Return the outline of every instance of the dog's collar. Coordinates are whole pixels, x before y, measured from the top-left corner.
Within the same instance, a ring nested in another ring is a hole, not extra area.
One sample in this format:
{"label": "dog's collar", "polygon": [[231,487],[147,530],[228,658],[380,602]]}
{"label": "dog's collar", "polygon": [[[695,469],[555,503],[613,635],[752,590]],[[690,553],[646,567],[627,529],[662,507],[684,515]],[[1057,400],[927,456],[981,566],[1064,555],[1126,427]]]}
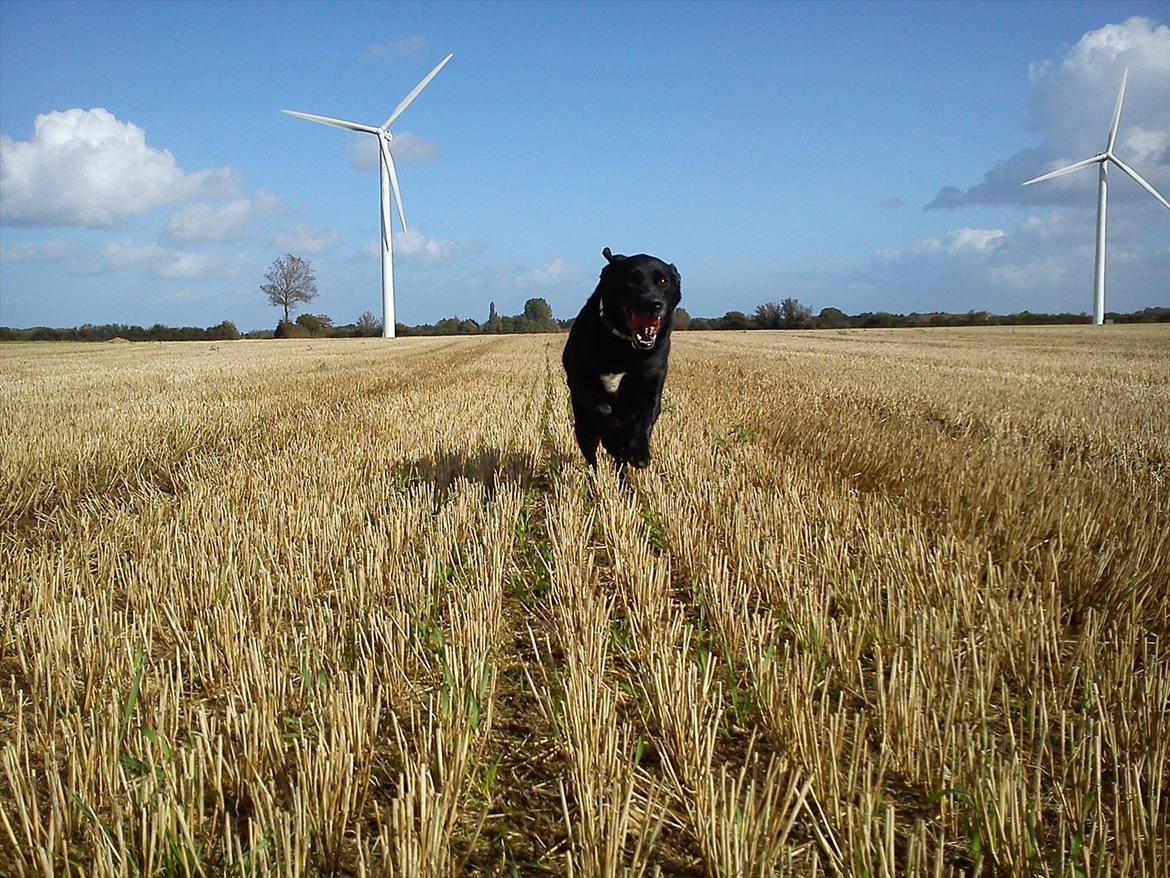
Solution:
{"label": "dog's collar", "polygon": [[635,336],[624,333],[615,327],[606,316],[603,302],[599,297],[599,317],[603,325],[609,329],[613,335],[631,343],[636,345],[637,341]]}

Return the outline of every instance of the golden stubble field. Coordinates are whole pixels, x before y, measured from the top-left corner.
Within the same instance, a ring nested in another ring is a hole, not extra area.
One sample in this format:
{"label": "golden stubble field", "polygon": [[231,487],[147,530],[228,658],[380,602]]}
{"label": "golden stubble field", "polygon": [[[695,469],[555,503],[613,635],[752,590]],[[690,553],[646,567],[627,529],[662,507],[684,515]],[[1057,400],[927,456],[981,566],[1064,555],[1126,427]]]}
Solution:
{"label": "golden stubble field", "polygon": [[708,875],[1167,875],[1170,866],[1170,326],[1134,327],[678,334],[651,468],[622,483],[608,468],[591,477],[575,452],[559,358],[565,336],[282,342],[0,346],[0,875]]}

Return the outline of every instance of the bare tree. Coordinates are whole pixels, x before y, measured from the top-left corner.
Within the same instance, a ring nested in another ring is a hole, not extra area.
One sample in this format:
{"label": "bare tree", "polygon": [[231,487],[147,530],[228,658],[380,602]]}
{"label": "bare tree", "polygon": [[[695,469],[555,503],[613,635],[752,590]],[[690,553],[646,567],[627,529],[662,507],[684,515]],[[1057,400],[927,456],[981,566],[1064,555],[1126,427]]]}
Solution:
{"label": "bare tree", "polygon": [[261,286],[271,305],[284,308],[284,322],[289,322],[289,312],[300,304],[310,302],[317,294],[314,274],[309,263],[291,254],[275,259],[266,276],[267,283]]}

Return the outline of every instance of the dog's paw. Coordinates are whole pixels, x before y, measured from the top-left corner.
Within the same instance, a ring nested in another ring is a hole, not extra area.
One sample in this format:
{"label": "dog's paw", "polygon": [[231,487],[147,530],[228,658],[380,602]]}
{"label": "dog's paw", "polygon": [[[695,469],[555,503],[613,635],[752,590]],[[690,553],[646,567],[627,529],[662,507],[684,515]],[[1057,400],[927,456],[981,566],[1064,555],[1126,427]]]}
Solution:
{"label": "dog's paw", "polygon": [[649,466],[651,459],[650,450],[646,443],[635,442],[630,445],[625,455],[625,459],[631,466],[641,469]]}

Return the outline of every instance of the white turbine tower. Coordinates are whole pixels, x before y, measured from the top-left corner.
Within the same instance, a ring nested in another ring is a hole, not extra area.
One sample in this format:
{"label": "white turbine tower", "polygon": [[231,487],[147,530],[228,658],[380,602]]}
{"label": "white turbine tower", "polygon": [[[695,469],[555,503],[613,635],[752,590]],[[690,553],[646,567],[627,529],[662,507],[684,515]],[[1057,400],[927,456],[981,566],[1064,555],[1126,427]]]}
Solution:
{"label": "white turbine tower", "polygon": [[1126,68],[1117,98],[1109,132],[1107,147],[1105,151],[1092,157],[1026,181],[1025,186],[1069,173],[1094,164],[1099,164],[1098,193],[1098,206],[1096,230],[1096,249],[1094,273],[1094,325],[1100,325],[1104,323],[1106,230],[1107,200],[1108,185],[1107,181],[1108,165],[1111,162],[1146,190],[1163,205],[1170,209],[1170,203],[1133,169],[1118,158],[1113,152],[1116,139],[1128,74]]}
{"label": "white turbine tower", "polygon": [[395,337],[395,312],[391,239],[392,221],[390,210],[390,196],[391,188],[404,233],[407,228],[395,166],[389,145],[392,138],[389,128],[439,72],[454,57],[452,52],[426,75],[400,103],[380,127],[376,127],[318,115],[288,110],[281,110],[286,114],[321,123],[355,131],[376,135],[379,140],[380,166],[382,269],[383,316],[383,338]]}

